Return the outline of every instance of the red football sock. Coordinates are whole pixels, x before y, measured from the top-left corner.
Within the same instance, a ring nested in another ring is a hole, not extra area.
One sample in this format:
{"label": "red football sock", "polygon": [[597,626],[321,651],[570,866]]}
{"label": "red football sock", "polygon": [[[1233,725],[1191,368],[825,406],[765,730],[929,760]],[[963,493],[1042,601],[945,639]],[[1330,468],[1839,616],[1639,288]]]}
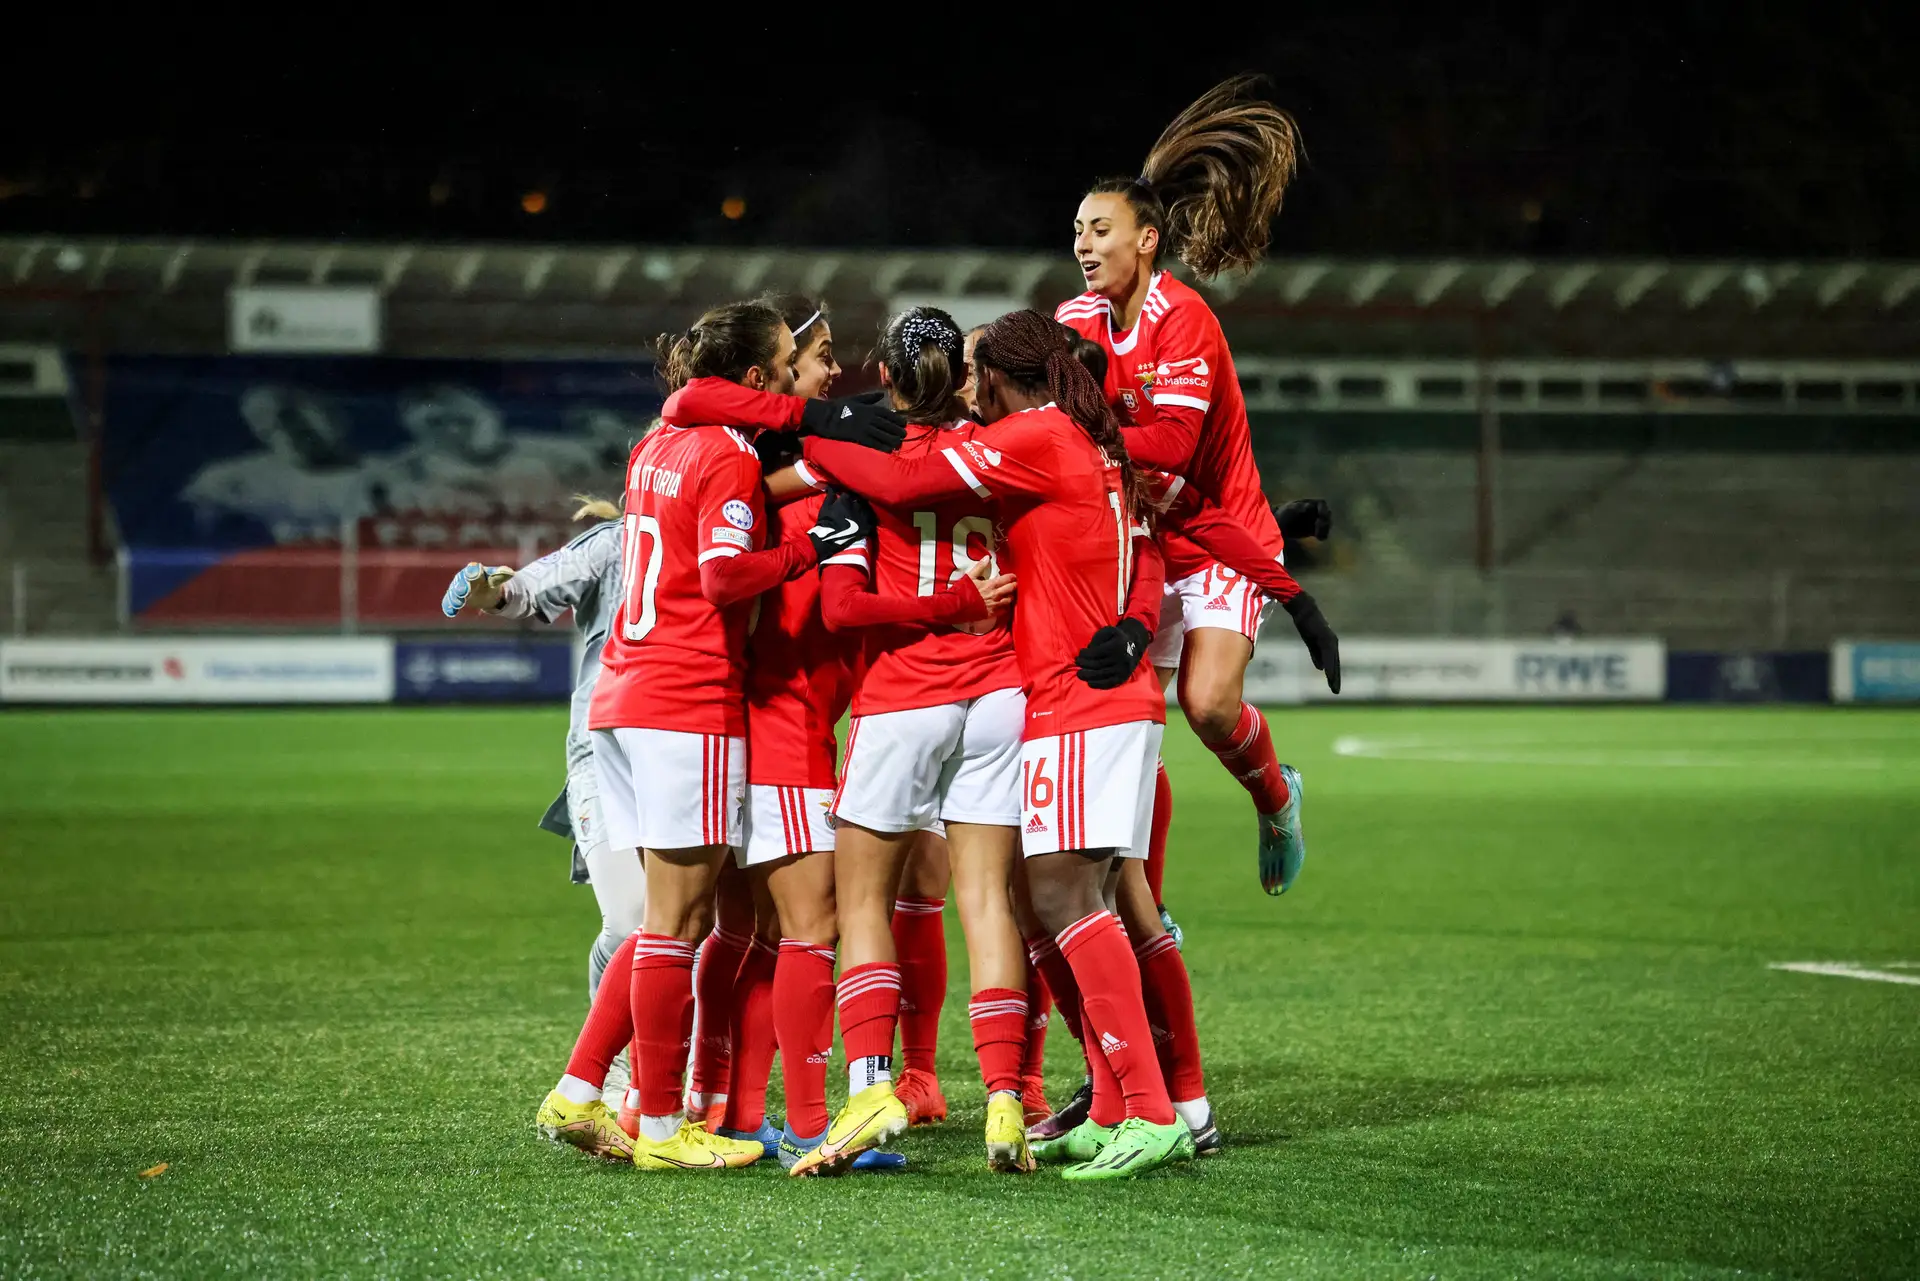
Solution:
{"label": "red football sock", "polygon": [[948,984],[948,967],[943,924],[944,899],[904,898],[895,901],[891,922],[900,972],[899,1037],[903,1069],[934,1073],[939,1020]]}
{"label": "red football sock", "polygon": [[690,1090],[697,1095],[724,1096],[731,1075],[732,1029],[734,1014],[734,989],[741,965],[751,944],[751,937],[715,928],[700,946],[695,985],[697,1017],[697,1030],[692,1052]]}
{"label": "red football sock", "polygon": [[835,996],[833,948],[795,939],[782,939],[772,989],[774,1022],[781,1062],[788,1125],[794,1134],[808,1138],[825,1133],[829,1123],[825,1083],[832,1048]]}
{"label": "red football sock", "polygon": [[1243,702],[1239,718],[1233,730],[1222,740],[1203,740],[1237,781],[1249,792],[1260,814],[1278,813],[1287,803],[1291,793],[1280,773],[1267,721],[1257,708]]}
{"label": "red football sock", "polygon": [[1022,1088],[1022,1066],[1027,1040],[1027,997],[1025,993],[1005,988],[988,988],[973,994],[969,1007],[969,1016],[974,1044],[986,1089],[990,1094],[996,1091],[1020,1092]]}
{"label": "red football sock", "polygon": [[613,953],[570,1057],[566,1072],[591,1084],[603,1085],[609,1065],[631,1038],[633,1028],[632,1015],[631,972],[636,936],[628,936]]}
{"label": "red football sock", "polygon": [[876,962],[853,967],[842,974],[837,985],[837,998],[843,1044],[851,1067],[864,1059],[875,1059],[890,1074],[901,987],[900,969],[897,964]]}
{"label": "red football sock", "polygon": [[1148,885],[1156,906],[1163,902],[1162,893],[1166,850],[1172,815],[1173,797],[1171,786],[1163,762],[1158,762],[1156,772],[1154,802],[1151,822],[1149,847],[1145,870]]}
{"label": "red football sock", "polygon": [[1083,1040],[1080,1006],[1080,992],[1072,970],[1052,938],[1027,941],[1030,962],[1040,974],[1065,1025],[1076,1040]]}
{"label": "red football sock", "polygon": [[1179,1101],[1193,1101],[1205,1096],[1205,1083],[1188,971],[1171,935],[1163,933],[1136,948],[1146,1009],[1154,1032],[1156,1053],[1171,1099]]}
{"label": "red football sock", "polygon": [[1041,1078],[1044,1074],[1044,1052],[1052,1002],[1050,991],[1044,979],[1030,962],[1027,972],[1028,998],[1028,1011],[1025,1043],[1021,1070],[1023,1078]]}
{"label": "red football sock", "polygon": [[765,1102],[776,1046],[772,990],[778,954],[777,949],[756,937],[741,967],[735,985],[735,1015],[730,1037],[734,1048],[725,1124],[726,1128],[749,1132],[758,1130],[765,1120]]}
{"label": "red football sock", "polygon": [[688,1046],[693,1030],[694,1005],[693,976],[694,944],[667,936],[639,932],[636,936],[631,975],[632,1010],[637,1053],[632,1075],[639,1094],[639,1111],[645,1116],[669,1116],[681,1110]]}
{"label": "red football sock", "polygon": [[1137,965],[1128,964],[1130,949],[1118,918],[1103,909],[1076,921],[1056,937],[1061,952],[1071,966],[1081,992],[1083,1028],[1089,1035],[1089,1057],[1104,1057],[1125,1099],[1124,1116],[1169,1125],[1177,1118],[1152,1047],[1152,1035],[1144,1005]]}

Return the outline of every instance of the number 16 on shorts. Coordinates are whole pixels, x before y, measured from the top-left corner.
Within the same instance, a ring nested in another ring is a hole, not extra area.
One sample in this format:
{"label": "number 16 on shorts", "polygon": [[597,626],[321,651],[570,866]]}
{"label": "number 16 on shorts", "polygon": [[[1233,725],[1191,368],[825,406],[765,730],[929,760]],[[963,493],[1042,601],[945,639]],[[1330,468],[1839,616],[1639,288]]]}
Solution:
{"label": "number 16 on shorts", "polygon": [[1022,846],[1026,857],[1063,851],[1112,849],[1120,856],[1145,858],[1151,825],[1154,774],[1164,728],[1159,722],[1138,721],[1027,741],[1022,746]]}

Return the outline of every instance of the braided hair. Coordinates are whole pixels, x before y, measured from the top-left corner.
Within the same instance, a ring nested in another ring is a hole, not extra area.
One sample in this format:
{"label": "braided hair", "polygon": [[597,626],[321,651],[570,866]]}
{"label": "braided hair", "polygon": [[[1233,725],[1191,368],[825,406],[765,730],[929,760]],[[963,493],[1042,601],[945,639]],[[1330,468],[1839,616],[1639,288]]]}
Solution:
{"label": "braided hair", "polygon": [[1044,390],[1059,409],[1071,419],[1121,472],[1122,484],[1131,515],[1142,516],[1150,510],[1144,481],[1128,453],[1120,423],[1106,400],[1103,387],[1075,354],[1072,331],[1037,310],[1014,311],[989,324],[976,342],[974,357],[979,366],[996,370],[1029,394]]}
{"label": "braided hair", "polygon": [[1139,176],[1097,181],[1086,194],[1123,194],[1140,228],[1153,227],[1161,232],[1163,251],[1172,253],[1204,280],[1230,269],[1249,270],[1263,258],[1271,237],[1270,225],[1297,170],[1301,144],[1297,125],[1289,114],[1258,95],[1267,85],[1262,77],[1242,74],[1222,83],[1194,102],[1170,123],[1149,152]]}

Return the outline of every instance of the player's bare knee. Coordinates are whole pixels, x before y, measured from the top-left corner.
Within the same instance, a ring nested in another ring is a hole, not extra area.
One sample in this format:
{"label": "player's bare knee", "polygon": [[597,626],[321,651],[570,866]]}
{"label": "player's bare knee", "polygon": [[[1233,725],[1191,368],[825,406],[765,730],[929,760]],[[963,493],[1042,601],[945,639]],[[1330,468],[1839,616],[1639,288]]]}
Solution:
{"label": "player's bare knee", "polygon": [[1203,741],[1216,741],[1231,734],[1238,723],[1241,703],[1236,691],[1199,689],[1187,691],[1182,703],[1182,710],[1190,726]]}

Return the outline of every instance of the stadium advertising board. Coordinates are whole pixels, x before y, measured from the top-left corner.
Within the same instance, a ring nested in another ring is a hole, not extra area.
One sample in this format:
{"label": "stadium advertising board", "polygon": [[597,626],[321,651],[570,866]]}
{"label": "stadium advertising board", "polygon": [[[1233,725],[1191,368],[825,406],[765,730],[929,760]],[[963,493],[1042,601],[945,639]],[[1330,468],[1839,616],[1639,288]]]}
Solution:
{"label": "stadium advertising board", "polygon": [[307,287],[241,287],[232,288],[229,297],[229,346],[236,352],[339,354],[373,354],[381,348],[381,294],[374,288]]}
{"label": "stadium advertising board", "polygon": [[362,638],[175,640],[164,639],[24,640],[0,642],[0,701],[41,703],[353,703],[390,701],[394,695],[393,643],[386,637]]}
{"label": "stadium advertising board", "polygon": [[[1665,644],[1657,639],[1559,639],[1523,640],[1342,638],[1343,689],[1339,701],[1659,701],[1667,688]],[[1334,697],[1316,676],[1303,682],[1303,693],[1309,700],[1326,701]]]}
{"label": "stadium advertising board", "polygon": [[1827,702],[1829,697],[1829,654],[1825,651],[1673,651],[1668,654],[1666,699],[1676,702]]}
{"label": "stadium advertising board", "polygon": [[498,642],[399,642],[394,652],[395,697],[397,701],[550,701],[566,699],[572,691],[574,645],[565,638],[536,643]]}
{"label": "stadium advertising board", "polygon": [[1831,669],[1831,693],[1833,702],[1920,702],[1920,642],[1838,642],[1833,646]]}

